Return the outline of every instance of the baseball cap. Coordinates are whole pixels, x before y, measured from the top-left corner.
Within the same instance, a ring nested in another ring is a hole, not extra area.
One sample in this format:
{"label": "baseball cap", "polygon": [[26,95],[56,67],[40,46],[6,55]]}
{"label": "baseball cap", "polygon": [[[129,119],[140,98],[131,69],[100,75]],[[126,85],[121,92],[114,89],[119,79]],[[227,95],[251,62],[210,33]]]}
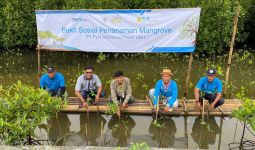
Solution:
{"label": "baseball cap", "polygon": [[50,66],[49,68],[48,66],[47,73],[51,73],[55,72],[55,68],[52,66]]}
{"label": "baseball cap", "polygon": [[217,74],[217,70],[214,68],[209,68],[206,73],[208,76],[212,76]]}

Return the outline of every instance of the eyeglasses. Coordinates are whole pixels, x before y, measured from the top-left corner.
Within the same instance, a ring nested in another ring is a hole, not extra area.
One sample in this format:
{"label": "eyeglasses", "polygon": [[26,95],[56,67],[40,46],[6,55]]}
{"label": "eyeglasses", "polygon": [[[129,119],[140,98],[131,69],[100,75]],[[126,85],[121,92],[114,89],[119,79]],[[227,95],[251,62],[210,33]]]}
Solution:
{"label": "eyeglasses", "polygon": [[92,74],[92,72],[86,72],[86,74]]}

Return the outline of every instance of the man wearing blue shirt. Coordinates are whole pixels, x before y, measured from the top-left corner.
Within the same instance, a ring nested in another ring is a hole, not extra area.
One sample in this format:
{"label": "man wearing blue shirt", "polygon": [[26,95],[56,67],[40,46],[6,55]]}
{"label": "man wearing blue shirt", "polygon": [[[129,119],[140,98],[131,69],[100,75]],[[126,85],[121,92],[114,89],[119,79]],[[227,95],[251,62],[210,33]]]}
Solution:
{"label": "man wearing blue shirt", "polygon": [[47,69],[47,73],[42,76],[40,80],[40,88],[42,88],[48,91],[51,95],[52,96],[63,96],[65,92],[65,80],[63,75],[62,74],[55,71],[54,67],[50,67]]}
{"label": "man wearing blue shirt", "polygon": [[217,71],[216,69],[212,68],[207,70],[207,76],[201,78],[197,84],[194,91],[196,102],[198,107],[201,108],[201,105],[203,101],[203,98],[208,100],[210,104],[210,105],[209,109],[212,110],[217,107],[223,104],[224,104],[224,100],[222,97],[222,84],[221,80],[216,77]]}
{"label": "man wearing blue shirt", "polygon": [[170,69],[163,69],[162,74],[161,72],[162,78],[162,79],[157,81],[155,88],[156,89],[151,89],[149,92],[150,98],[153,100],[154,104],[154,109],[156,109],[158,102],[158,100],[162,100],[164,105],[166,105],[164,109],[164,111],[172,111],[174,107],[175,108],[178,108],[178,103],[177,99],[178,95],[178,90],[177,83],[173,80],[171,78],[172,74],[173,75]]}

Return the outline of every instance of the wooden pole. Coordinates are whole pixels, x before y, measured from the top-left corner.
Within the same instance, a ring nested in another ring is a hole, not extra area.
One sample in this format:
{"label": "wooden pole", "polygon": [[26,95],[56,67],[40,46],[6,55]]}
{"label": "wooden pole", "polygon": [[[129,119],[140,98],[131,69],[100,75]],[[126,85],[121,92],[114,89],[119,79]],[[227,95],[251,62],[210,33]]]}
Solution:
{"label": "wooden pole", "polygon": [[185,109],[183,109],[186,114],[187,112],[187,104],[186,103],[187,101],[185,97],[181,98],[183,99],[183,108]]}
{"label": "wooden pole", "polygon": [[157,124],[158,117],[159,105],[159,95],[158,98],[156,109],[156,122]]}
{"label": "wooden pole", "polygon": [[122,103],[122,98],[120,98],[120,103],[118,109],[118,113],[120,114],[117,114],[119,118],[119,121],[122,113],[121,109]]}
{"label": "wooden pole", "polygon": [[221,145],[222,133],[223,122],[223,118],[221,118],[220,123],[220,132],[218,144],[218,150],[222,149],[221,148]]}
{"label": "wooden pole", "polygon": [[186,145],[187,147],[185,148],[189,149],[189,145],[188,132],[188,123],[187,122],[188,118],[185,114],[184,119],[184,126],[185,132],[184,133],[186,141]]}
{"label": "wooden pole", "polygon": [[229,80],[230,69],[233,52],[233,48],[235,43],[236,32],[237,32],[238,19],[240,11],[240,6],[237,7],[236,15],[234,21],[234,25],[233,29],[232,38],[230,45],[230,49],[229,54],[227,65],[226,75],[224,88],[223,93],[225,94],[227,92],[227,88]]}
{"label": "wooden pole", "polygon": [[204,109],[205,105],[204,107],[205,103],[204,105],[205,102],[203,97],[202,101],[203,100],[202,104],[203,103],[202,115],[202,119],[201,124],[205,124],[204,119]]}
{"label": "wooden pole", "polygon": [[40,55],[40,47],[38,44],[36,49],[37,51],[37,59],[38,67],[37,65],[38,73],[38,85],[40,85],[40,81],[41,69]]}
{"label": "wooden pole", "polygon": [[103,146],[103,141],[102,143],[103,139],[103,121],[101,121],[101,133],[100,142],[100,146]]}
{"label": "wooden pole", "polygon": [[88,141],[88,133],[87,126],[88,128],[87,123],[85,123],[85,132],[86,138],[87,146],[89,146]]}
{"label": "wooden pole", "polygon": [[[89,120],[89,106],[87,105],[86,111],[88,120]],[[87,104],[88,104],[88,103],[87,102]]]}
{"label": "wooden pole", "polygon": [[187,97],[188,93],[188,89],[190,76],[192,65],[193,57],[193,53],[190,53],[189,60],[188,68],[187,73],[186,81],[185,86],[185,90],[184,97]]}
{"label": "wooden pole", "polygon": [[153,109],[153,106],[151,101],[147,95],[146,94],[146,99],[147,101],[150,105],[151,109]]}
{"label": "wooden pole", "polygon": [[99,115],[100,110],[99,109],[98,102],[96,102],[97,110],[97,115]]}

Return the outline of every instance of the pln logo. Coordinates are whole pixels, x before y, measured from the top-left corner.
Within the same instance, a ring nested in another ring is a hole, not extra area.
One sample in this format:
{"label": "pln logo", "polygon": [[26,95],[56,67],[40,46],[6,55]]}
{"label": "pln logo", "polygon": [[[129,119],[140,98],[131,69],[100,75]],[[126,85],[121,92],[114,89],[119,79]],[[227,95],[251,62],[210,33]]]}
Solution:
{"label": "pln logo", "polygon": [[149,22],[150,21],[150,17],[137,17],[137,21],[138,23],[145,22]]}

